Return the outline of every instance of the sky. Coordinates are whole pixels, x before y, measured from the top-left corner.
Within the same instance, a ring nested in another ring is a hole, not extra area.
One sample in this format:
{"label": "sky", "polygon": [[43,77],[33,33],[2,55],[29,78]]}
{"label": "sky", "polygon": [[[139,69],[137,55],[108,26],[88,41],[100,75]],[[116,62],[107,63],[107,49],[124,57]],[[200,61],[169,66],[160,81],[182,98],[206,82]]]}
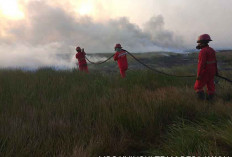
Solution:
{"label": "sky", "polygon": [[132,52],[144,52],[167,51],[183,52],[190,49],[195,49],[197,37],[201,34],[209,33],[214,41],[210,45],[216,49],[232,49],[232,0],[132,0],[35,0],[0,0],[0,68],[24,67],[35,68],[49,66],[54,66],[72,68],[75,66],[75,47],[79,46],[86,49],[86,53],[114,52],[114,44],[121,43],[124,48]]}

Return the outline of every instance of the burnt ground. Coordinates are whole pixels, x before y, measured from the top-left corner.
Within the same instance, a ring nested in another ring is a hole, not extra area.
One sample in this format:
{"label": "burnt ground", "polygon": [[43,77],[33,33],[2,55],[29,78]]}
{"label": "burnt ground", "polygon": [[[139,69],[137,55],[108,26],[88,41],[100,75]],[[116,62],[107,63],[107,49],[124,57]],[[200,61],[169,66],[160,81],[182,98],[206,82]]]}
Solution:
{"label": "burnt ground", "polygon": [[[193,69],[190,71],[196,71],[198,60],[198,53],[179,54],[175,53],[165,52],[156,52],[152,53],[133,53],[134,56],[144,63],[154,68],[159,69],[167,69],[184,68],[188,67],[188,69]],[[218,66],[219,70],[226,71],[231,71],[232,69],[232,51],[218,51],[217,54]],[[89,69],[94,71],[107,72],[107,73],[114,72],[118,71],[117,63],[112,60],[114,59],[112,59],[106,63],[99,65],[94,65],[89,63]],[[128,58],[129,70],[144,70],[147,68],[142,65],[136,61],[130,56],[128,54]],[[92,54],[89,56],[105,57],[107,58],[113,54]]]}

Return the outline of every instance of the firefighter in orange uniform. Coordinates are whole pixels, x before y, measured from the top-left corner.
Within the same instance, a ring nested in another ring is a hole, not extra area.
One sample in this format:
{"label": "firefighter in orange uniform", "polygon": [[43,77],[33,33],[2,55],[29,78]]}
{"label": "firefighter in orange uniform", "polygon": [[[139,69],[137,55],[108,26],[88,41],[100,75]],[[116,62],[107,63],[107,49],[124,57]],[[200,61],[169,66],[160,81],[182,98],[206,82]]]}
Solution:
{"label": "firefighter in orange uniform", "polygon": [[121,77],[124,78],[126,77],[126,71],[128,68],[127,56],[127,52],[126,51],[122,49],[121,44],[116,44],[115,49],[116,52],[114,56],[114,60],[118,62],[118,64],[120,71]]}
{"label": "firefighter in orange uniform", "polygon": [[84,72],[88,73],[88,68],[87,63],[85,58],[86,54],[84,51],[84,49],[80,50],[82,49],[80,47],[76,47],[77,55],[76,53],[76,58],[78,61],[79,66],[79,70]]}
{"label": "firefighter in orange uniform", "polygon": [[210,47],[209,47],[208,43],[211,41],[212,41],[210,36],[208,34],[204,34],[199,37],[197,42],[198,44],[197,49],[201,49],[200,53],[199,54],[198,66],[197,79],[194,88],[197,93],[199,99],[204,100],[205,98],[205,94],[203,89],[206,84],[207,88],[207,91],[208,95],[207,99],[209,100],[213,99],[215,92],[215,86],[214,81],[215,75],[218,75],[217,62],[216,57],[215,50]]}

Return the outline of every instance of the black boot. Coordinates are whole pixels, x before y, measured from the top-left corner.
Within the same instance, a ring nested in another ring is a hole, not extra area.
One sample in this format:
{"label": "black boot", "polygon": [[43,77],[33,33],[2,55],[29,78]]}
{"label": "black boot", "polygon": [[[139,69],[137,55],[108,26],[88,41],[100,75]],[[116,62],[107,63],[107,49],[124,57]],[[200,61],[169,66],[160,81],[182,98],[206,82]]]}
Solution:
{"label": "black boot", "polygon": [[197,92],[197,96],[199,100],[205,100],[205,95],[204,91],[200,91],[202,92]]}
{"label": "black boot", "polygon": [[214,94],[208,94],[207,100],[210,101],[212,101],[214,98]]}

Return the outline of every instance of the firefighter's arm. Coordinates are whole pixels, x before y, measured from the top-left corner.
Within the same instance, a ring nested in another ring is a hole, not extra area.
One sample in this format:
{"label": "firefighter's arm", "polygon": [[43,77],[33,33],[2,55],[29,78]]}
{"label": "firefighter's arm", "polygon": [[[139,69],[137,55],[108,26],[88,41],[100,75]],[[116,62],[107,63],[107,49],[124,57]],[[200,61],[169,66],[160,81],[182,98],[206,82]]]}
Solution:
{"label": "firefighter's arm", "polygon": [[118,59],[118,53],[116,52],[114,56],[114,61],[117,61]]}
{"label": "firefighter's arm", "polygon": [[79,58],[79,54],[77,52],[76,57],[77,60]]}
{"label": "firefighter's arm", "polygon": [[205,69],[207,60],[205,51],[201,51],[199,55],[198,71],[198,74],[197,75],[199,79],[200,79],[200,78],[203,74]]}

